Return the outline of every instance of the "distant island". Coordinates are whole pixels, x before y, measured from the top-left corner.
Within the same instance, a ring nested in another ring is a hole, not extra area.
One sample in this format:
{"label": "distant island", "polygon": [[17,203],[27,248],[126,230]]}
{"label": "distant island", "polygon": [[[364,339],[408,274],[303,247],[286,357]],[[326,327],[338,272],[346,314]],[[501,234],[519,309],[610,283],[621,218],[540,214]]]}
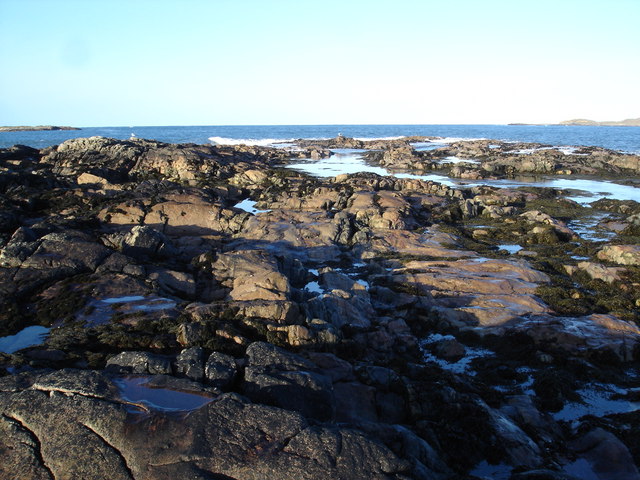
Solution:
{"label": "distant island", "polygon": [[628,119],[620,121],[604,121],[600,122],[586,119],[574,119],[560,122],[560,125],[583,126],[640,126],[640,118],[633,119]]}
{"label": "distant island", "polygon": [[43,131],[64,130],[80,130],[80,128],[73,127],[67,126],[52,126],[48,125],[46,126],[0,126],[0,132],[30,131]]}
{"label": "distant island", "polygon": [[515,126],[538,125],[554,125],[577,126],[640,126],[640,118],[633,119],[627,119],[620,121],[604,121],[600,122],[592,120],[586,119],[575,119],[563,121],[559,123],[555,124],[550,123],[548,124],[515,123],[510,123],[507,125]]}

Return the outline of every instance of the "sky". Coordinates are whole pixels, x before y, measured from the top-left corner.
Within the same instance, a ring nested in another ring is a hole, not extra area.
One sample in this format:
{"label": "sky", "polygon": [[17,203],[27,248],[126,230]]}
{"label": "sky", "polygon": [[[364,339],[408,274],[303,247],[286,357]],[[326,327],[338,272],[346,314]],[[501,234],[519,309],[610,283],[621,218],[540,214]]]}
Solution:
{"label": "sky", "polygon": [[66,125],[79,126],[369,124],[461,124],[552,123],[575,118],[614,120],[640,117],[640,0],[251,0],[0,0],[0,125]]}

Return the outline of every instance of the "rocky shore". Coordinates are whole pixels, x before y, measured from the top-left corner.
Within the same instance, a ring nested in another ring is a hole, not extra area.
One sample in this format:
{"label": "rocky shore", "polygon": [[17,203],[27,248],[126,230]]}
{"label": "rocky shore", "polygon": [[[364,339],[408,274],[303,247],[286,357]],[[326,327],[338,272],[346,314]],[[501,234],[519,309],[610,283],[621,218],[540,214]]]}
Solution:
{"label": "rocky shore", "polygon": [[[140,139],[122,141],[92,136],[40,150],[18,145],[0,152],[0,348],[25,342],[0,354],[0,477],[32,479],[452,479],[494,478],[518,480],[640,479],[640,389],[640,203],[603,199],[588,207],[567,199],[559,189],[476,187],[461,190],[421,179],[360,173],[320,179],[284,167],[294,158],[325,159],[336,148],[360,149],[371,164],[411,173],[437,172],[464,179],[506,179],[521,175],[596,176],[635,182],[640,179],[640,157],[593,147],[562,148],[485,140],[438,145],[431,136],[367,142],[343,137],[324,141],[297,141],[295,149],[164,143]],[[575,227],[600,213],[591,227],[606,236],[608,242],[598,242]]]}

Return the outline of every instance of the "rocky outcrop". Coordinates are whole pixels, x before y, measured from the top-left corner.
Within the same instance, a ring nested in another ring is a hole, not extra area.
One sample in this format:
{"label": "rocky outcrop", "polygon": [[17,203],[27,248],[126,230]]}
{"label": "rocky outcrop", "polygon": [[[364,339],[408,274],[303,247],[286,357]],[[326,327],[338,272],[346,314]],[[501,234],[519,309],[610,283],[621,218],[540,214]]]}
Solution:
{"label": "rocky outcrop", "polygon": [[596,147],[566,147],[558,148],[547,145],[528,143],[506,142],[491,140],[472,140],[455,142],[444,145],[439,144],[437,148],[426,151],[418,151],[412,148],[409,142],[398,145],[394,144],[387,144],[384,151],[369,151],[365,157],[375,164],[379,164],[393,170],[422,172],[434,170],[444,170],[454,177],[469,179],[480,179],[511,178],[517,175],[569,175],[573,174],[592,175],[596,174],[619,175],[625,172],[636,174],[640,169],[640,156]]}
{"label": "rocky outcrop", "polygon": [[[204,396],[205,405],[197,409],[176,406],[182,414],[177,416],[138,403],[119,377],[106,377],[96,372],[67,370],[47,375],[37,375],[25,378],[22,385],[5,378],[0,395],[2,449],[7,453],[0,468],[4,476],[20,475],[26,478],[78,478],[167,479],[179,476],[202,479],[216,477],[244,479],[270,478],[301,479],[337,478],[398,478],[411,473],[411,463],[400,459],[381,443],[369,439],[361,432],[329,426],[312,426],[299,414],[250,402],[234,394]],[[182,393],[168,386],[160,389],[168,396]],[[182,396],[202,395],[194,390]],[[68,450],[65,445],[84,446]],[[64,449],[65,455],[56,454]]]}
{"label": "rocky outcrop", "polygon": [[[639,459],[635,378],[639,356],[638,271],[633,256],[638,237],[636,204],[606,200],[587,208],[561,198],[558,189],[477,187],[456,189],[431,181],[363,173],[316,179],[281,167],[289,158],[327,157],[330,148],[362,148],[369,160],[398,168],[458,173],[474,179],[508,177],[521,171],[553,173],[633,171],[634,157],[593,148],[560,149],[487,140],[428,145],[426,137],[366,141],[339,136],[331,140],[302,142],[299,149],[212,145],[173,145],[148,140],[76,139],[41,151],[20,146],[0,150],[0,346],[13,353],[0,353],[0,477],[161,479],[166,478],[326,478],[449,479],[478,477],[495,468],[517,478],[567,478],[582,468],[594,478],[606,478],[618,470],[633,479]],[[577,218],[598,223],[612,241],[605,246],[584,235]]]}

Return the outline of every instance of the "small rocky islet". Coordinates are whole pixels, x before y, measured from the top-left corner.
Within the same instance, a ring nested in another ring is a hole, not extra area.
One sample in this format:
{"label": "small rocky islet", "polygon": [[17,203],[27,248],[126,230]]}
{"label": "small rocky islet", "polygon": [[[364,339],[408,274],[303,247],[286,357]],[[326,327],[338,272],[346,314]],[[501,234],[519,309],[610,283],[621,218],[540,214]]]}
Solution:
{"label": "small rocky islet", "polygon": [[[320,179],[285,167],[295,159],[329,158],[332,149],[359,149],[370,164],[415,174],[434,172],[465,180],[507,179],[522,175],[597,176],[637,185],[640,178],[640,156],[591,147],[561,148],[478,139],[416,149],[435,140],[426,136],[366,142],[340,136],[330,140],[301,140],[286,148],[161,143],[142,139],[79,138],[40,150],[17,145],[0,152],[0,346],[30,332],[34,340],[0,354],[0,477],[32,479],[473,479],[637,479],[640,460],[640,203],[602,198],[588,206],[568,199],[566,190],[536,187],[504,188],[482,184],[463,189],[417,178],[358,173]],[[587,223],[589,235],[575,227]]]}

